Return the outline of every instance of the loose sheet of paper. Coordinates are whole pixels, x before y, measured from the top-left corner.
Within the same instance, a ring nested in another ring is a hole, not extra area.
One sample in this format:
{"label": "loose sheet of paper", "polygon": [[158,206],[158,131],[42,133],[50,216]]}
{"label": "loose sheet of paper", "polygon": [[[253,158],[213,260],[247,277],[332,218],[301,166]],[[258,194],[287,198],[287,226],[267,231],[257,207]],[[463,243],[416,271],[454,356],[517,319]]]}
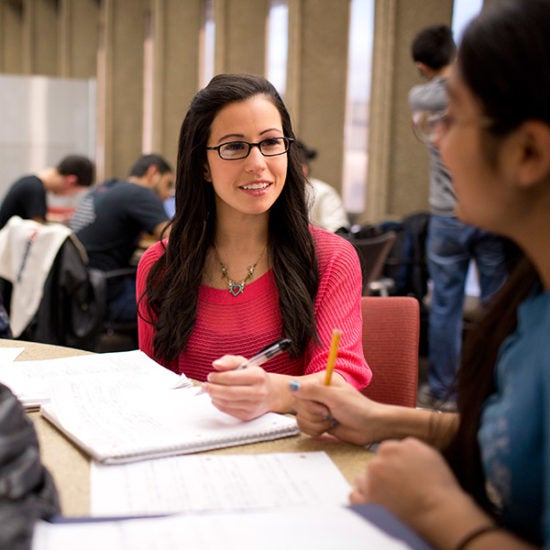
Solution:
{"label": "loose sheet of paper", "polygon": [[3,365],[8,365],[14,362],[17,357],[24,351],[24,347],[0,347],[0,365],[5,366]]}
{"label": "loose sheet of paper", "polygon": [[[163,367],[138,350],[134,351],[84,355],[47,360],[21,361],[0,365],[0,381],[6,385],[25,403],[38,404],[58,399],[62,399],[72,394],[84,385],[90,386],[90,391],[99,385],[114,388],[137,389],[152,389],[171,388],[183,378]],[[187,379],[191,386],[191,381]]]}
{"label": "loose sheet of paper", "polygon": [[109,522],[55,524],[37,523],[32,550],[56,550],[75,547],[81,550],[162,550],[199,550],[219,548],[226,550],[302,550],[312,548],[316,550],[331,550],[342,548],[349,550],[364,550],[368,548],[390,550],[402,550],[408,548],[405,543],[388,535],[376,526],[347,508],[337,507],[308,506],[279,509],[270,511],[175,515],[162,518],[151,518]]}
{"label": "loose sheet of paper", "polygon": [[108,466],[91,463],[91,514],[96,516],[125,515],[141,515],[190,511],[267,509],[285,506],[346,505],[351,488],[339,470],[325,452],[309,452],[305,453],[283,453],[244,455],[194,455],[173,457],[129,464]]}

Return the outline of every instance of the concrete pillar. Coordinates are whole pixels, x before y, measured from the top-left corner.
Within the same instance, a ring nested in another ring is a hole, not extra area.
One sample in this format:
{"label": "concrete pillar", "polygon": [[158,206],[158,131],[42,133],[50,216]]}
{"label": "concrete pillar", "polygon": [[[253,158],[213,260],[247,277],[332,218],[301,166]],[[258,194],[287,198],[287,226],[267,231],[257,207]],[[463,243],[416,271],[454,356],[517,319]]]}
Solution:
{"label": "concrete pillar", "polygon": [[216,32],[215,57],[215,73],[237,73],[241,72],[261,75],[265,75],[266,41],[266,28],[269,11],[269,0],[214,0],[214,16]]}
{"label": "concrete pillar", "polygon": [[100,57],[98,77],[98,136],[103,136],[103,142],[98,145],[98,173],[105,177],[124,177],[133,163],[142,152],[144,39],[145,35],[145,0],[103,0],[100,11]]}
{"label": "concrete pillar", "polygon": [[190,102],[199,87],[199,38],[202,20],[202,0],[152,0],[153,29],[153,101],[152,138],[153,150],[164,156],[176,168],[177,150],[180,127]]}
{"label": "concrete pillar", "polygon": [[287,79],[287,102],[292,115],[293,123],[296,133],[304,142],[318,151],[318,157],[315,162],[315,176],[326,181],[341,191],[342,180],[346,86],[349,22],[349,1],[340,1],[334,10],[334,0],[289,0],[289,61]]}
{"label": "concrete pillar", "polygon": [[425,0],[421,2],[411,2],[407,0],[376,0],[371,101],[368,150],[369,154],[367,182],[367,205],[362,221],[374,221],[391,216],[400,217],[413,211],[428,209],[429,175],[428,152],[425,145],[419,142],[411,131],[408,101],[408,91],[414,85],[422,82],[413,64],[410,52],[411,43],[416,33],[425,26],[437,23],[451,24],[453,0]]}
{"label": "concrete pillar", "polygon": [[59,76],[71,78],[95,78],[97,69],[98,29],[99,15],[99,8],[97,0],[60,0],[59,5]]}
{"label": "concrete pillar", "polygon": [[11,74],[20,74],[22,71],[22,38],[23,16],[22,5],[9,2],[0,2],[0,72]]}
{"label": "concrete pillar", "polygon": [[22,35],[23,39],[22,48],[23,55],[22,64],[22,73],[27,74],[53,76],[58,76],[58,35],[59,31],[58,14],[58,8],[56,0],[23,0],[23,24]]}

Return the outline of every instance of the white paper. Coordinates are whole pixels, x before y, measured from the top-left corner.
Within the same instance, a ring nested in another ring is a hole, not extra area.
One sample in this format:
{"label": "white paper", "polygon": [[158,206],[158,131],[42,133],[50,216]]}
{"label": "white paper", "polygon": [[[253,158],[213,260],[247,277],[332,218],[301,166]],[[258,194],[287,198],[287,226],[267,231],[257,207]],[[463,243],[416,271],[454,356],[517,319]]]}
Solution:
{"label": "white paper", "polygon": [[98,516],[148,515],[195,511],[242,510],[265,509],[287,506],[328,505],[347,505],[351,487],[339,470],[325,452],[238,455],[201,455],[181,456],[122,465],[101,465],[94,462],[91,466],[91,515]]}
{"label": "white paper", "polygon": [[156,391],[145,389],[118,388],[102,384],[92,383],[76,385],[72,390],[72,394],[42,407],[41,413],[71,438],[95,459],[104,462],[126,462],[164,456],[189,453],[294,435],[299,433],[295,418],[273,413],[268,413],[246,422],[224,413],[214,407],[208,394],[197,395],[197,388]]}
{"label": "white paper", "polygon": [[32,550],[55,550],[73,548],[81,550],[172,550],[182,549],[189,550],[221,549],[226,550],[304,550],[312,548],[316,550],[333,550],[341,548],[348,550],[382,549],[387,550],[401,550],[409,548],[405,543],[390,536],[376,526],[347,508],[310,506],[309,507],[277,509],[273,511],[175,515],[162,518],[153,518],[108,522],[96,522],[73,524],[49,524],[41,522],[36,525]]}
{"label": "white paper", "polygon": [[0,365],[8,365],[14,362],[17,357],[24,351],[24,347],[0,347]]}
{"label": "white paper", "polygon": [[[112,389],[140,389],[147,388],[151,390],[174,387],[178,383],[186,379],[159,365],[138,349],[134,351],[83,355],[46,360],[20,361],[0,365],[0,381],[10,388],[17,397],[25,404],[34,405],[62,399],[75,393],[83,386],[89,386],[91,391],[100,386]],[[190,386],[191,381],[187,379]]]}

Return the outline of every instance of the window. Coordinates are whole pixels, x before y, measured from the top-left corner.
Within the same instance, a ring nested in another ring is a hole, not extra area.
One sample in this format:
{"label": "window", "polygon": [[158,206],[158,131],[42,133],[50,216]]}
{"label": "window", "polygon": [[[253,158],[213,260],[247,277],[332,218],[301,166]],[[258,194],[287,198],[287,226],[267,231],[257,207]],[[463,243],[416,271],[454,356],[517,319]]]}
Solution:
{"label": "window", "polygon": [[205,87],[214,75],[215,45],[215,24],[213,12],[213,0],[204,0],[203,5],[203,21],[200,39],[200,52],[199,71],[200,69],[199,82],[201,87]]}
{"label": "window", "polygon": [[374,28],[374,0],[351,0],[351,9],[349,39],[348,71],[344,144],[343,181],[342,195],[347,210],[351,215],[362,212],[365,205],[367,164],[368,160],[367,149],[368,128]]}
{"label": "window", "polygon": [[459,42],[463,31],[468,22],[479,13],[483,5],[483,0],[455,0],[453,5],[452,24],[452,28],[455,41]]}
{"label": "window", "polygon": [[268,28],[267,59],[266,65],[267,69],[267,77],[283,98],[286,91],[286,81],[288,50],[288,9],[287,0],[271,0],[270,5]]}

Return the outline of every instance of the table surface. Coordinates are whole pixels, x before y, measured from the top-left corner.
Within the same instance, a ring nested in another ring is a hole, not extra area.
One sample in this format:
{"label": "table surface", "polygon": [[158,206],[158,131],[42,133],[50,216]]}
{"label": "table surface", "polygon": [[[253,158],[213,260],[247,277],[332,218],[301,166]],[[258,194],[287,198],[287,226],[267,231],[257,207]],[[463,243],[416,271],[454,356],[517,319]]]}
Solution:
{"label": "table surface", "polygon": [[[29,412],[29,417],[33,420],[39,440],[43,462],[53,475],[60,495],[63,514],[67,516],[89,516],[90,483],[89,474],[89,458],[37,412]],[[356,476],[363,471],[372,454],[360,447],[338,441],[329,436],[314,438],[302,434],[277,440],[238,446],[210,451],[200,454],[245,454],[287,452],[325,451],[337,466],[349,483],[353,484]],[[25,348],[17,360],[34,360],[58,358],[90,353],[82,350],[15,340],[0,340],[0,347],[21,347]]]}

